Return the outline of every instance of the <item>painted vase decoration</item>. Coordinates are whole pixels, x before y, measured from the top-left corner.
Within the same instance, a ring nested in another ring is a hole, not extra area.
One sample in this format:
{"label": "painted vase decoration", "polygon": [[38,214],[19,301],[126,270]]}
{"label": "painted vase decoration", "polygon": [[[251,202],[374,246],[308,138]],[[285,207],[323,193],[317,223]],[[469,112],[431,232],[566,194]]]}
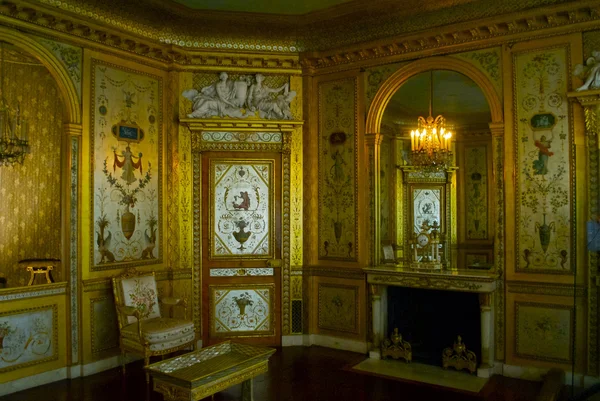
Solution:
{"label": "painted vase decoration", "polygon": [[337,243],[340,241],[342,233],[342,222],[337,221],[333,223],[334,227],[334,233]]}
{"label": "painted vase decoration", "polygon": [[545,254],[548,248],[551,238],[551,234],[555,228],[555,223],[546,224],[546,214],[543,214],[543,224],[535,223],[535,229],[538,233],[540,241],[541,246]]}
{"label": "painted vase decoration", "polygon": [[253,302],[246,294],[239,297],[234,297],[234,299],[240,311],[240,316],[245,314],[245,310],[246,306],[254,304],[253,303]]}
{"label": "painted vase decoration", "polygon": [[121,215],[121,225],[122,231],[125,237],[129,240],[133,234],[135,230],[136,222],[136,218],[134,214],[127,208],[125,212]]}
{"label": "painted vase decoration", "polygon": [[244,231],[244,228],[247,227],[247,223],[245,221],[241,220],[235,223],[237,227],[238,227],[240,231],[238,232],[232,232],[233,235],[237,242],[238,242],[242,245],[237,249],[242,250],[246,249],[243,245],[248,239],[252,233],[252,232],[248,231],[248,232]]}

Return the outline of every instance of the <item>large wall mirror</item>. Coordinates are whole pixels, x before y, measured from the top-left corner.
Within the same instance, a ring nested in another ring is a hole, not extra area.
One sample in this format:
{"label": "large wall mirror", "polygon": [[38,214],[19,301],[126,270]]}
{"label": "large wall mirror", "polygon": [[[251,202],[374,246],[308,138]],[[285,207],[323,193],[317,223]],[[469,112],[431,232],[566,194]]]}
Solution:
{"label": "large wall mirror", "polygon": [[[446,237],[447,257],[447,266],[451,268],[484,268],[492,266],[494,222],[491,133],[489,127],[491,120],[490,108],[482,91],[470,78],[458,72],[447,70],[422,71],[405,80],[387,104],[382,120],[380,131],[383,135],[380,164],[381,170],[381,220],[380,229],[382,244],[397,244],[397,259],[406,262],[411,258],[410,241],[419,231],[424,221],[428,219],[430,224],[435,220]],[[411,131],[416,129],[419,116],[427,118],[431,101],[432,116],[443,115],[446,120],[446,128],[453,132],[451,147],[453,154],[453,170],[431,174],[426,173],[411,165]]]}

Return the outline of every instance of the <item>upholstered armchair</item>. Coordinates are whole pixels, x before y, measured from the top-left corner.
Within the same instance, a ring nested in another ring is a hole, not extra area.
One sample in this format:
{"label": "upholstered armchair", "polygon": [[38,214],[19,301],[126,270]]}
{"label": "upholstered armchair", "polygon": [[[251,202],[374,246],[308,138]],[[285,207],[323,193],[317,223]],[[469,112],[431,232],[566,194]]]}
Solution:
{"label": "upholstered armchair", "polygon": [[[193,322],[185,319],[187,315],[187,303],[185,299],[167,298],[158,301],[156,282],[154,272],[144,273],[131,269],[125,273],[112,279],[120,334],[120,346],[122,354],[122,368],[125,373],[125,354],[130,353],[144,356],[144,367],[149,364],[150,357],[167,354],[188,347],[195,348],[195,330]],[[162,316],[160,306],[161,304],[169,307],[169,316],[172,316],[172,310],[176,305],[184,308],[184,319],[178,319]],[[145,379],[149,381],[148,372]]]}

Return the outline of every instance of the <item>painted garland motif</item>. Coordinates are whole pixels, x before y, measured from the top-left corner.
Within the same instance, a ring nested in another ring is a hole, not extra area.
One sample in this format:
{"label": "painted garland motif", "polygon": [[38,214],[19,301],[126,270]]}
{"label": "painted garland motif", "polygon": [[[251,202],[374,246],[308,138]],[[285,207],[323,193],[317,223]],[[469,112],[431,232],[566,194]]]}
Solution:
{"label": "painted garland motif", "polygon": [[571,208],[572,196],[570,187],[571,173],[570,169],[571,141],[569,134],[568,105],[565,98],[568,76],[565,47],[549,50],[521,54],[516,57],[517,79],[516,84],[518,129],[517,138],[518,158],[517,162],[518,180],[518,233],[519,253],[517,269],[522,271],[541,270],[564,272],[571,272]]}
{"label": "painted garland motif", "polygon": [[95,61],[93,71],[94,84],[93,127],[92,157],[94,161],[93,175],[94,245],[93,255],[95,269],[105,269],[124,262],[143,261],[147,263],[159,263],[161,256],[160,220],[161,190],[161,167],[160,150],[162,141],[158,113],[160,109],[161,87],[159,80],[100,63]]}
{"label": "painted garland motif", "polygon": [[350,79],[323,84],[320,89],[319,96],[320,107],[319,192],[319,259],[330,259],[356,260],[356,235],[355,231],[356,211],[355,187],[356,183],[355,170],[355,126],[354,119],[355,101],[354,97],[355,89],[355,79]]}

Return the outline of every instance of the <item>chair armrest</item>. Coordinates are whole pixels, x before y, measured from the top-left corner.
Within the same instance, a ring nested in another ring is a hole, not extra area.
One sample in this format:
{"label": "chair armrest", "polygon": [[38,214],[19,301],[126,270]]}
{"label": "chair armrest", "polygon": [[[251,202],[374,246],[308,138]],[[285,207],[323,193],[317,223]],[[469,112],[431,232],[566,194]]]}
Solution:
{"label": "chair armrest", "polygon": [[[187,318],[187,300],[186,298],[164,297],[159,300],[160,304],[166,305],[172,308],[174,306],[182,306],[184,309],[184,317]],[[171,308],[170,311],[172,310]]]}
{"label": "chair armrest", "polygon": [[120,312],[126,316],[130,316],[135,317],[138,321],[138,334],[141,342],[142,338],[142,322],[140,314],[140,311],[136,308],[131,306],[127,306],[119,305],[118,308]]}

